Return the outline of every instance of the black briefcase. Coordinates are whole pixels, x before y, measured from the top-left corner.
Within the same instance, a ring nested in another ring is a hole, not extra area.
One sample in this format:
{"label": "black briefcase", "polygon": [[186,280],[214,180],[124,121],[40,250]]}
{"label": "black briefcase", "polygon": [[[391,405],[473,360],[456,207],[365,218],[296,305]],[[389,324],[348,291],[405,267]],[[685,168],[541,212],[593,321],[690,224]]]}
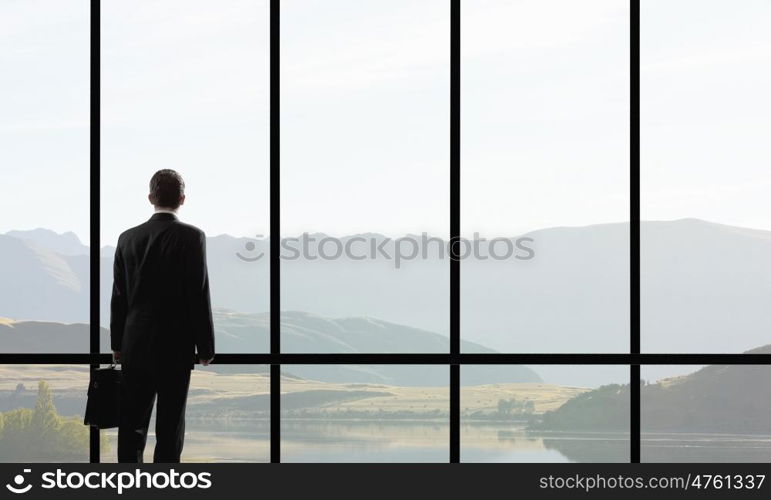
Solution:
{"label": "black briefcase", "polygon": [[120,414],[121,372],[114,364],[106,368],[99,368],[91,371],[91,378],[88,390],[88,396],[84,424],[96,427],[100,429],[105,429],[118,427]]}

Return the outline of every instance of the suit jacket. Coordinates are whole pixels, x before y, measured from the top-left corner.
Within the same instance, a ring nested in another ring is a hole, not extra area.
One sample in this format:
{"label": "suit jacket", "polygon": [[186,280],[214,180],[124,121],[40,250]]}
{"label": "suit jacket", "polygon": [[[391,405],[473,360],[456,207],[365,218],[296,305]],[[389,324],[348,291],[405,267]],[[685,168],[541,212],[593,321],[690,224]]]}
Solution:
{"label": "suit jacket", "polygon": [[194,226],[180,222],[173,213],[156,213],[147,222],[126,231],[120,235],[115,253],[110,327],[112,350],[121,352],[121,362],[125,369],[133,366],[156,367],[190,367],[194,365],[196,348],[200,359],[211,359],[214,355],[214,334],[206,259],[205,234]]}

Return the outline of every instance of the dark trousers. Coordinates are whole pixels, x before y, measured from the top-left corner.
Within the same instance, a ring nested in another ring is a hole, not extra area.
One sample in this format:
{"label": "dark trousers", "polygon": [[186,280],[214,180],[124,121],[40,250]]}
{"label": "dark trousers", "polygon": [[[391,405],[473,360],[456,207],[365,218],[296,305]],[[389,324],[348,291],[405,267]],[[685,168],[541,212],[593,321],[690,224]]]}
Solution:
{"label": "dark trousers", "polygon": [[150,367],[122,366],[123,381],[122,388],[121,415],[118,439],[118,462],[142,463],[149,425],[153,407],[157,396],[156,421],[156,445],[153,458],[155,463],[179,463],[184,442],[185,424],[185,412],[191,372],[190,368],[182,367],[177,368],[165,367],[161,371]]}

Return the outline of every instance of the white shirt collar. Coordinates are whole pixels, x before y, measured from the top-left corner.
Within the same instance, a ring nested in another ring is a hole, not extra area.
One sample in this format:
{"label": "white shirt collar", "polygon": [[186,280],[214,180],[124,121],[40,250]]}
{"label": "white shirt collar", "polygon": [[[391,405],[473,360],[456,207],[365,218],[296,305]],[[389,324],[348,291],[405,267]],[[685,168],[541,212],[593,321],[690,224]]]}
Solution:
{"label": "white shirt collar", "polygon": [[155,211],[155,213],[164,213],[171,214],[176,216],[177,214],[175,211],[171,210],[164,209],[160,209],[156,208]]}

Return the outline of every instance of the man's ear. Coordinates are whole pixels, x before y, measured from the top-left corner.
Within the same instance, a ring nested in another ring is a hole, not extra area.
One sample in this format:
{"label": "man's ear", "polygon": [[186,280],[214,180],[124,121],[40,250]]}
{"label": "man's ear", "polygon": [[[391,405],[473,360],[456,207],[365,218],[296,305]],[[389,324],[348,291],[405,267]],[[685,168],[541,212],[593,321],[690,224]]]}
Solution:
{"label": "man's ear", "polygon": [[148,194],[148,199],[151,205],[154,205],[152,194]]}
{"label": "man's ear", "polygon": [[181,207],[184,203],[186,198],[184,194],[181,194],[179,200],[179,204]]}

